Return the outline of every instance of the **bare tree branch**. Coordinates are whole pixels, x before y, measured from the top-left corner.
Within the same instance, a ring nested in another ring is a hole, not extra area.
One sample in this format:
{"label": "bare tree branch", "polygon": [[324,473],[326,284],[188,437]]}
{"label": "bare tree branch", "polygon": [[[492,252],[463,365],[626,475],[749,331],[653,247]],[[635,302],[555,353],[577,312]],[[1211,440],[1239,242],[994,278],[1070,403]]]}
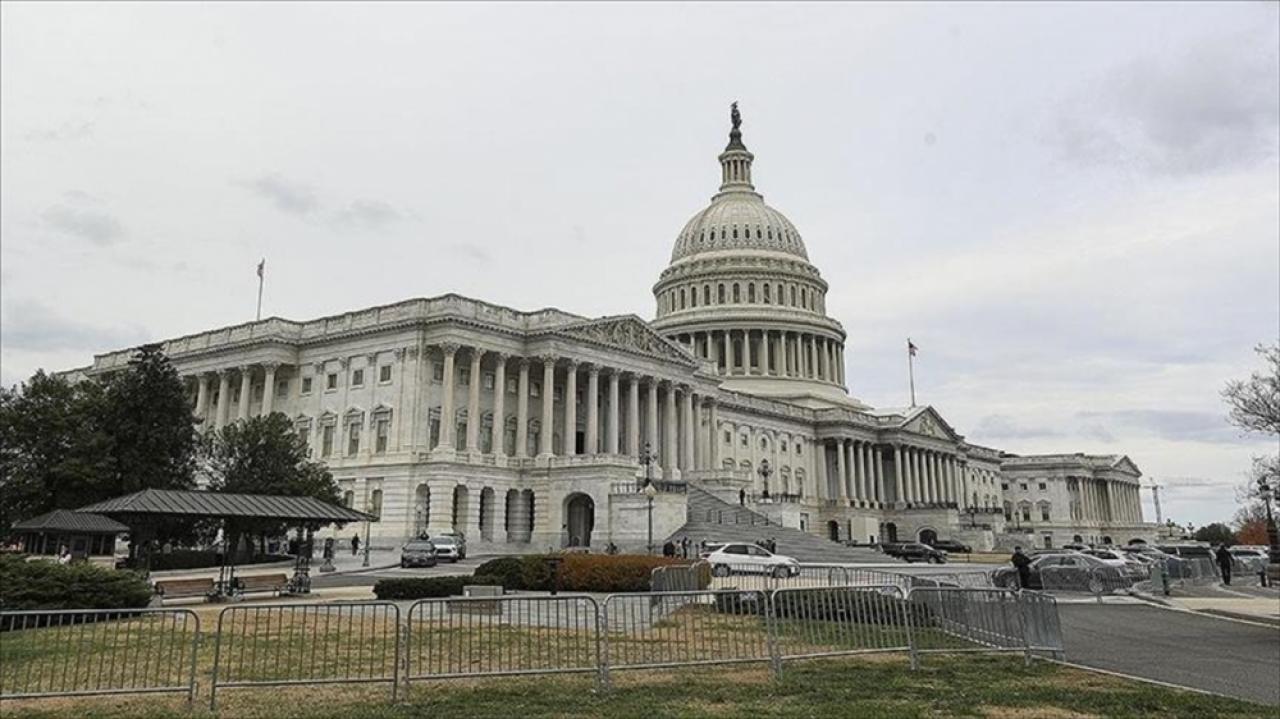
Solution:
{"label": "bare tree branch", "polygon": [[1248,380],[1230,380],[1222,392],[1222,396],[1230,406],[1229,422],[1247,431],[1280,435],[1280,344],[1269,346],[1259,344],[1255,350],[1264,360],[1263,371],[1253,373]]}

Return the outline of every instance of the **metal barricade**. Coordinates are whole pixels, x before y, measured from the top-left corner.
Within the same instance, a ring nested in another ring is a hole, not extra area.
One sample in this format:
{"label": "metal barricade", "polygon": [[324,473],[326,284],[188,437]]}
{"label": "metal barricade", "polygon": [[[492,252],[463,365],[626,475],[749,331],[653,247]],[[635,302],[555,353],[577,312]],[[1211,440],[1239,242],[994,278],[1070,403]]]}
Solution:
{"label": "metal barricade", "polygon": [[1038,592],[1022,591],[1018,598],[1023,614],[1024,641],[1028,652],[1048,653],[1055,658],[1062,659],[1065,655],[1062,633],[1056,597]]}
{"label": "metal barricade", "polygon": [[1018,651],[1026,652],[1026,662],[1030,660],[1024,625],[1023,604],[1018,592],[1004,589],[930,588],[913,588],[907,596],[911,606],[907,614],[910,625],[912,662],[913,668],[918,665],[918,654],[940,652],[944,653]]}
{"label": "metal barricade", "polygon": [[652,592],[681,591],[695,591],[705,589],[709,586],[711,579],[711,565],[705,561],[699,560],[689,565],[672,565],[656,567],[651,571],[650,586]]}
{"label": "metal barricade", "polygon": [[778,662],[788,659],[892,651],[908,651],[910,643],[907,620],[908,605],[901,589],[895,585],[878,586],[775,589],[770,598],[770,616],[775,655]]}
{"label": "metal barricade", "polygon": [[415,602],[407,612],[405,681],[484,676],[601,672],[598,604],[593,597],[582,595],[555,596],[509,596],[427,599]]}
{"label": "metal barricade", "polygon": [[658,594],[617,594],[608,596],[603,603],[601,631],[604,646],[602,679],[607,682],[609,670],[770,661],[771,657],[767,607],[768,593],[756,590],[710,590],[693,592],[674,592]]}
{"label": "metal barricade", "polygon": [[219,613],[210,691],[210,708],[215,708],[219,688],[350,683],[390,683],[392,700],[398,695],[400,649],[399,606],[390,602],[356,602],[335,604],[304,604],[233,606],[225,608]]}
{"label": "metal barricade", "polygon": [[107,610],[74,610],[0,611],[0,699],[79,696],[136,693],[186,693],[189,704],[195,698],[195,665],[200,629],[199,617],[189,609],[139,609]]}

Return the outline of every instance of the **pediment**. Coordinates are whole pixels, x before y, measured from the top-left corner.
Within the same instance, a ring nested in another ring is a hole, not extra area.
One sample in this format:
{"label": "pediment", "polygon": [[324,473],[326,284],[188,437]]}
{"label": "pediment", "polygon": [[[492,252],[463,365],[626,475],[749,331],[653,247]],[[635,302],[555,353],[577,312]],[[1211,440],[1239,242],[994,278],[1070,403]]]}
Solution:
{"label": "pediment", "polygon": [[959,441],[963,438],[931,407],[926,406],[917,410],[905,420],[902,426],[902,430],[922,435],[950,441]]}
{"label": "pediment", "polygon": [[1128,456],[1122,456],[1110,467],[1114,470],[1131,474],[1138,477],[1142,476],[1142,473],[1133,461]]}
{"label": "pediment", "polygon": [[659,335],[646,323],[634,315],[609,317],[557,328],[554,332],[567,338],[581,340],[688,365],[696,365],[696,360],[681,347]]}

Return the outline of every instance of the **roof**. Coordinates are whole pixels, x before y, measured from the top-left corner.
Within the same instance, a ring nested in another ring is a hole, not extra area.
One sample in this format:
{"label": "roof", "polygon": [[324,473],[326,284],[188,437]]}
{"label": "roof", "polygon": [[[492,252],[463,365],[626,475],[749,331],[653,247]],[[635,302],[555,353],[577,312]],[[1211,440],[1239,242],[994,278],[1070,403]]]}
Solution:
{"label": "roof", "polygon": [[128,532],[128,527],[116,521],[101,515],[63,509],[58,509],[12,525],[12,531],[27,532],[58,532],[116,534]]}
{"label": "roof", "polygon": [[200,491],[149,489],[83,507],[76,511],[119,516],[149,515],[224,518],[255,518],[315,522],[349,522],[375,519],[371,515],[344,507],[333,505],[311,497],[223,493]]}

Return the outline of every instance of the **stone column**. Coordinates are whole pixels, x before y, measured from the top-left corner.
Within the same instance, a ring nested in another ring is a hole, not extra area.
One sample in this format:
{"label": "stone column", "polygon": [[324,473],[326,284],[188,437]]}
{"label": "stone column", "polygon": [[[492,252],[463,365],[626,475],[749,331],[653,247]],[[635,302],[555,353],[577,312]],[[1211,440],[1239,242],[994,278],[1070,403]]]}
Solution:
{"label": "stone column", "polygon": [[820,499],[829,499],[831,494],[828,484],[826,466],[825,447],[825,443],[818,439],[815,439],[811,447],[811,453],[814,460],[814,472],[816,487],[816,493]]}
{"label": "stone column", "polygon": [[197,396],[195,409],[193,414],[197,419],[204,420],[207,414],[208,406],[209,384],[207,374],[202,372],[197,375]]}
{"label": "stone column", "polygon": [[616,456],[619,452],[619,400],[620,378],[617,369],[610,371],[608,390],[608,402],[607,429],[605,445],[605,453]]}
{"label": "stone column", "polygon": [[[659,415],[658,410],[658,381],[656,377],[649,377],[648,382],[648,392],[646,412],[647,417],[646,440],[649,450],[653,455],[653,460],[661,462],[661,447],[659,443],[658,426]],[[638,457],[643,448],[637,448]]]}
{"label": "stone column", "polygon": [[598,408],[599,390],[599,377],[600,369],[598,365],[592,364],[588,369],[588,383],[585,397],[587,404],[587,411],[585,437],[585,454],[594,455],[599,453],[599,434],[598,430],[599,420]]}
{"label": "stone column", "polygon": [[887,493],[883,477],[883,460],[880,447],[876,445],[872,447],[873,475],[875,486],[875,501],[882,506],[886,501],[886,497]]}
{"label": "stone column", "polygon": [[838,487],[838,495],[841,506],[848,507],[847,472],[846,467],[845,444],[845,440],[839,439],[836,443],[836,463]]}
{"label": "stone column", "polygon": [[264,388],[263,403],[261,412],[262,416],[269,416],[274,410],[274,400],[276,380],[276,374],[280,363],[266,363],[264,366]]}
{"label": "stone column", "polygon": [[857,461],[858,487],[859,499],[865,502],[870,500],[870,484],[868,480],[868,475],[867,446],[865,442],[858,442],[854,444],[857,455]]}
{"label": "stone column", "polygon": [[[521,357],[518,361],[517,417],[515,456],[522,459],[528,455],[529,387],[529,358]],[[514,523],[514,511],[511,516]]]}
{"label": "stone column", "polygon": [[733,374],[734,356],[731,331],[725,330],[723,334],[725,349],[724,355],[725,357],[725,375],[729,375]]}
{"label": "stone column", "polygon": [[[454,447],[455,418],[454,403],[454,386],[456,377],[455,364],[455,358],[456,352],[459,347],[456,343],[446,343],[439,345],[443,356],[442,397],[437,449],[448,449]],[[434,488],[431,497],[435,498]],[[434,500],[431,505],[436,506]]]}
{"label": "stone column", "polygon": [[564,425],[563,447],[562,456],[573,456],[577,455],[576,446],[576,396],[578,363],[574,360],[570,359],[567,364],[563,421]]}
{"label": "stone column", "polygon": [[818,351],[818,338],[814,335],[809,335],[810,343],[810,357],[812,366],[811,375],[811,379],[822,379],[820,361]]}
{"label": "stone column", "polygon": [[228,369],[218,370],[219,387],[217,403],[215,410],[215,427],[220,428],[226,425],[229,417],[230,385],[230,373]]}
{"label": "stone column", "polygon": [[248,419],[249,415],[249,406],[251,394],[251,375],[252,367],[248,365],[239,366],[240,378],[240,393],[237,414],[237,419],[242,421]]}
{"label": "stone column", "polygon": [[681,470],[686,471],[694,469],[694,444],[696,436],[695,427],[695,420],[692,387],[681,387],[681,392],[683,416],[683,435],[681,459]]}
{"label": "stone column", "polygon": [[782,377],[786,376],[785,350],[784,347],[783,332],[777,332],[772,343],[774,361],[772,367],[772,375]]}
{"label": "stone column", "polygon": [[[497,457],[502,457],[506,455],[505,440],[505,418],[506,366],[508,355],[496,351],[493,355],[495,362],[495,374],[493,408],[493,422],[492,453]],[[499,495],[495,487],[495,498]],[[495,499],[495,505],[500,503]]]}
{"label": "stone column", "polygon": [[720,469],[720,432],[718,428],[718,405],[712,397],[705,397],[704,404],[707,408],[709,429],[708,433],[709,443],[707,449],[707,460],[709,469],[716,470]]}
{"label": "stone column", "polygon": [[895,496],[895,504],[899,505],[903,505],[908,501],[905,488],[905,484],[903,476],[903,469],[902,452],[901,445],[893,445]]}
{"label": "stone column", "polygon": [[554,455],[553,439],[554,431],[554,408],[555,366],[557,358],[552,355],[545,355],[540,358],[543,364],[542,403],[542,411],[541,428],[539,440],[539,456],[549,457]]}
{"label": "stone column", "polygon": [[627,440],[627,454],[638,458],[640,453],[639,439],[640,435],[639,404],[639,395],[640,379],[638,375],[632,373],[629,378],[628,387]]}
{"label": "stone column", "polygon": [[477,452],[479,448],[478,437],[481,423],[480,410],[480,389],[482,381],[481,370],[481,364],[484,352],[473,346],[470,350],[470,380],[468,388],[468,395],[467,422],[464,449],[469,452]]}
{"label": "stone column", "polygon": [[768,374],[767,369],[767,361],[766,334],[764,330],[760,330],[759,335],[756,340],[756,359],[757,367],[756,374],[763,376]]}
{"label": "stone column", "polygon": [[667,383],[665,392],[663,445],[662,450],[663,476],[668,479],[674,479],[678,463],[678,423],[676,403],[676,386],[672,383]]}

